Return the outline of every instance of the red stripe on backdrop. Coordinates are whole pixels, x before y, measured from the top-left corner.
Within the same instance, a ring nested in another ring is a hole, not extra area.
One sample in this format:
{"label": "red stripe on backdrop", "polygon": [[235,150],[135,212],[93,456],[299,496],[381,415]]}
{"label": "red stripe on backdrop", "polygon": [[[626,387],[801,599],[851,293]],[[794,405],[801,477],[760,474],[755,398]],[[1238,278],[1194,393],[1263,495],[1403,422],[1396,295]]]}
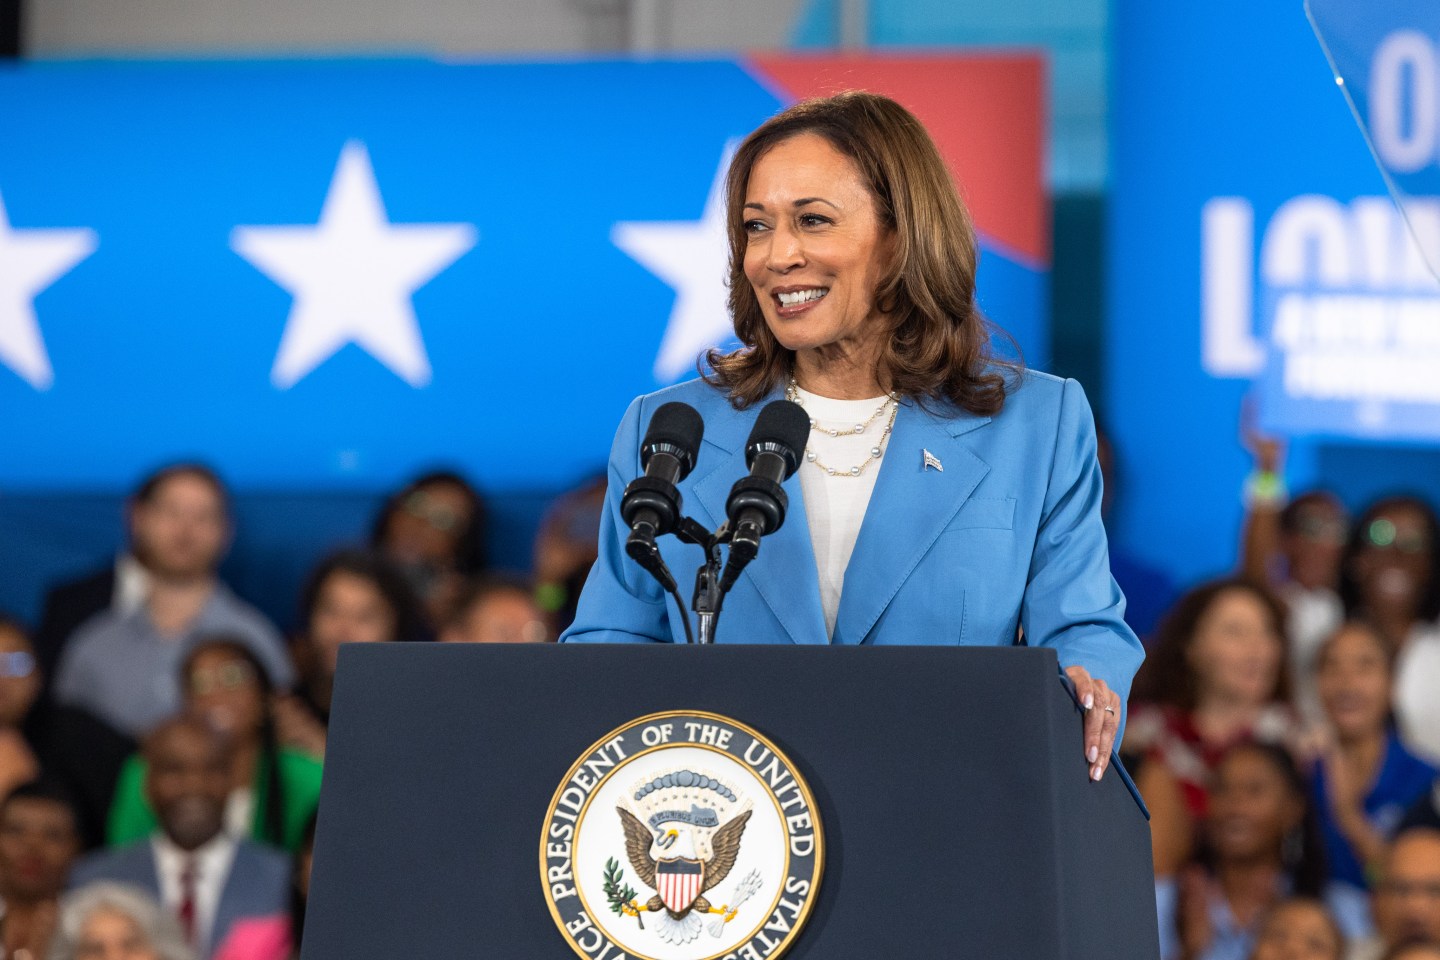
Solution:
{"label": "red stripe on backdrop", "polygon": [[1050,261],[1050,221],[1044,181],[1045,126],[1047,121],[1044,60],[1038,53],[981,55],[851,56],[753,56],[747,59],[754,72],[778,97],[792,101],[853,89],[863,89],[893,97],[917,115],[927,127],[953,173],[980,232],[1036,268],[1047,269]]}

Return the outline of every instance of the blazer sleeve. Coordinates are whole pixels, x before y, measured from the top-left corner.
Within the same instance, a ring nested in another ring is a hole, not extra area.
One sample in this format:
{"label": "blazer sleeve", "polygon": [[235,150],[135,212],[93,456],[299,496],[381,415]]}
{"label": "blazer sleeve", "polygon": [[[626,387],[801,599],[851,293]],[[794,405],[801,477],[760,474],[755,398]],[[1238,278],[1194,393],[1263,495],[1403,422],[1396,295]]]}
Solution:
{"label": "blazer sleeve", "polygon": [[621,518],[620,503],[626,485],[640,473],[639,454],[643,398],[637,398],[629,407],[616,434],[607,468],[608,486],[601,519],[597,558],[582,590],[573,623],[561,636],[561,642],[670,642],[672,637],[665,595],[653,578],[628,557],[623,546],[630,531]]}
{"label": "blazer sleeve", "polygon": [[1021,610],[1021,620],[1027,645],[1055,647],[1062,668],[1077,665],[1105,682],[1121,696],[1122,706],[1128,700],[1131,682],[1145,655],[1142,645],[1123,619],[1125,600],[1110,572],[1107,539],[1101,516],[1102,485],[1093,415],[1079,383],[1067,379],[1062,388],[1050,471]]}

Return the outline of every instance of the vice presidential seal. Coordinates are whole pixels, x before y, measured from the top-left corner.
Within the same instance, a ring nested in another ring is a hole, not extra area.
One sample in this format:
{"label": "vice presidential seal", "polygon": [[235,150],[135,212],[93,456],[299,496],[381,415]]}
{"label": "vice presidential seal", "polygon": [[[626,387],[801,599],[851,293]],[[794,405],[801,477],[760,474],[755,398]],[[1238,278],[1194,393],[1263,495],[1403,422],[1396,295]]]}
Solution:
{"label": "vice presidential seal", "polygon": [[540,845],[540,875],[553,918],[572,949],[589,960],[773,960],[786,950],[807,920],[816,896],[823,864],[823,838],[812,795],[791,761],[759,733],[732,719],[713,714],[681,711],[644,716],[606,735],[579,757],[558,787],[547,814]]}

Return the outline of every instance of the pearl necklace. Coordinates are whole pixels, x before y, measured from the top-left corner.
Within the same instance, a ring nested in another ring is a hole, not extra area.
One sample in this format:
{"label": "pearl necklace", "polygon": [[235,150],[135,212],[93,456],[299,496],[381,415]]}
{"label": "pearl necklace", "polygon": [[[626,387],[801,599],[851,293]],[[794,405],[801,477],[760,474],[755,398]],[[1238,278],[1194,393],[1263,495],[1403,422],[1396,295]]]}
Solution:
{"label": "pearl necklace", "polygon": [[[886,400],[865,421],[856,424],[851,428],[822,428],[814,418],[810,419],[810,429],[835,437],[852,434],[862,434],[889,408],[889,418],[879,439],[870,451],[870,457],[849,469],[831,467],[821,462],[815,452],[807,446],[805,453],[806,461],[833,477],[860,477],[870,464],[883,456],[887,439],[891,435],[898,410],[898,396],[892,392],[888,394]],[[786,389],[785,398],[803,407],[796,380],[792,376]]]}

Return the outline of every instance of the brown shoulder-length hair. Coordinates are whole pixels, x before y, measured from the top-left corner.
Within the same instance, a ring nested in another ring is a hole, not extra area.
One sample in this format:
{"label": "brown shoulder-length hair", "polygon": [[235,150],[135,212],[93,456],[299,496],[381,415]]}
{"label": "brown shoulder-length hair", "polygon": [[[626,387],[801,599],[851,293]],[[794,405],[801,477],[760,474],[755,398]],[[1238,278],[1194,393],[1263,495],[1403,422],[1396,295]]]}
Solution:
{"label": "brown shoulder-length hair", "polygon": [[1196,709],[1199,693],[1196,675],[1189,662],[1189,653],[1202,619],[1223,595],[1235,591],[1251,594],[1264,609],[1268,627],[1278,641],[1282,650],[1273,701],[1289,701],[1290,687],[1286,650],[1286,609],[1279,599],[1265,587],[1251,580],[1232,577],[1210,581],[1195,588],[1180,598],[1162,620],[1156,631],[1153,648],[1133,681],[1132,700],[1169,705],[1187,713]]}
{"label": "brown shoulder-length hair", "polygon": [[1007,389],[1006,371],[1018,374],[1021,364],[997,358],[990,350],[992,332],[1000,333],[981,314],[974,299],[978,249],[972,222],[936,146],[918,119],[896,101],[874,93],[851,91],[828,97],[803,101],[769,119],[746,138],[734,154],[727,176],[727,229],[729,244],[729,307],[741,349],[728,353],[712,349],[704,359],[706,380],[729,393],[730,402],[741,410],[767,395],[792,375],[794,356],[771,333],[743,268],[747,241],[744,207],[749,178],[756,162],[774,146],[799,134],[818,134],[854,163],[873,196],[879,221],[895,235],[894,255],[874,293],[874,303],[891,329],[876,369],[878,381],[901,396],[947,401],[973,414],[992,415],[1003,407]]}

